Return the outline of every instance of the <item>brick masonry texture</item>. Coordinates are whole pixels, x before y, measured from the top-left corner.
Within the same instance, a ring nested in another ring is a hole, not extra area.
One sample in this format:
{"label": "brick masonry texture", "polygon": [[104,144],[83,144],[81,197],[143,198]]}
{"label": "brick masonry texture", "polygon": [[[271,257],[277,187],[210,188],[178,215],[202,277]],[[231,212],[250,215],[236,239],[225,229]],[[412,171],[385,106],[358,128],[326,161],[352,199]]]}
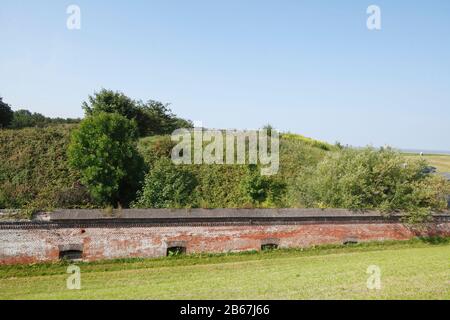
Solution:
{"label": "brick masonry texture", "polygon": [[171,211],[175,216],[162,220],[158,218],[164,211],[154,211],[148,212],[133,212],[125,214],[125,218],[100,217],[98,211],[71,212],[67,211],[54,214],[44,221],[16,222],[18,221],[0,222],[0,264],[22,264],[59,261],[61,251],[70,250],[81,250],[83,260],[92,261],[107,259],[139,257],[160,257],[166,255],[168,247],[183,246],[188,254],[195,253],[216,253],[260,250],[262,244],[275,243],[281,248],[304,247],[322,244],[341,244],[347,241],[405,240],[418,236],[450,236],[450,215],[445,215],[421,228],[407,226],[394,219],[386,219],[374,213],[369,220],[364,214],[349,214],[343,211],[319,212],[316,217],[314,211],[297,210],[283,213],[281,219],[270,211],[259,212],[261,217],[268,216],[260,221],[257,216],[258,212],[245,211],[242,216],[250,218],[250,222],[240,219],[233,222],[237,215],[229,211],[200,211],[195,212]]}

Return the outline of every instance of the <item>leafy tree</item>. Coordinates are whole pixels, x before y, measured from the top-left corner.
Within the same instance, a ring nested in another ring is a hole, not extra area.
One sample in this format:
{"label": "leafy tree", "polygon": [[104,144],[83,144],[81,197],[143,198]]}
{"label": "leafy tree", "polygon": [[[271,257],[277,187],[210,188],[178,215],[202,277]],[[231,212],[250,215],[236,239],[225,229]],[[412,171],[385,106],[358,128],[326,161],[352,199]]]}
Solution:
{"label": "leafy tree", "polygon": [[89,96],[87,102],[83,102],[82,107],[84,109],[86,116],[89,116],[104,112],[107,113],[116,113],[125,117],[131,120],[136,118],[137,114],[136,102],[122,93],[109,90],[103,89],[99,92],[95,92],[93,96]]}
{"label": "leafy tree", "polygon": [[192,123],[186,120],[176,117],[169,108],[169,104],[164,104],[158,101],[150,100],[146,103],[140,102],[133,100],[122,93],[109,90],[103,89],[88,98],[88,102],[83,102],[83,108],[87,116],[102,112],[119,114],[131,120],[136,120],[140,136],[156,135],[161,134],[167,134],[172,133],[175,129],[183,127],[192,127]]}
{"label": "leafy tree", "polygon": [[169,104],[164,104],[158,101],[151,100],[144,104],[141,101],[138,106],[138,113],[137,120],[140,131],[142,135],[152,135],[171,134],[175,130],[181,128],[192,128],[193,126],[190,121],[179,118],[174,115],[169,107]]}
{"label": "leafy tree", "polygon": [[141,183],[144,170],[143,161],[136,148],[137,140],[137,132],[135,123],[118,114],[101,112],[85,118],[81,123],[78,129],[73,133],[71,143],[68,150],[70,164],[81,172],[81,181],[88,189],[93,199],[102,205],[110,204],[114,205],[118,203],[125,206],[132,201]]}
{"label": "leafy tree", "polygon": [[142,208],[164,208],[183,207],[191,203],[192,195],[197,184],[197,181],[194,175],[183,167],[174,165],[170,159],[162,158],[156,162],[155,165],[146,177],[143,189],[138,194],[137,200],[133,205],[133,207]]}
{"label": "leafy tree", "polygon": [[0,129],[8,127],[12,120],[13,114],[13,112],[8,104],[4,103],[2,97],[0,97]]}

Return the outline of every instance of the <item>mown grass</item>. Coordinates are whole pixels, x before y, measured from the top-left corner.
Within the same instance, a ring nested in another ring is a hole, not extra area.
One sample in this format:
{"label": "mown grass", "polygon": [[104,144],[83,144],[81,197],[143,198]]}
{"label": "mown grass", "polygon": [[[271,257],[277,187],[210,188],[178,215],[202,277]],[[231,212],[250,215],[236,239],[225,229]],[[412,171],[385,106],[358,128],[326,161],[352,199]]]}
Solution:
{"label": "mown grass", "polygon": [[438,171],[443,173],[446,172],[450,172],[450,155],[444,155],[426,154],[422,156],[414,154],[402,154],[406,157],[415,158],[419,159],[420,158],[425,159],[429,164],[430,165],[436,167]]}
{"label": "mown grass", "polygon": [[[0,266],[0,299],[187,299],[393,299],[449,299],[449,273],[450,239],[418,239],[400,242],[377,242],[346,246],[324,246],[302,249],[277,250],[266,252],[250,252],[237,254],[201,255],[155,259],[132,259],[79,264],[81,271],[82,289],[73,291],[66,288],[67,263],[45,264],[26,266]],[[366,286],[368,275],[366,271],[369,265],[378,265],[382,272],[382,290],[368,290]]]}

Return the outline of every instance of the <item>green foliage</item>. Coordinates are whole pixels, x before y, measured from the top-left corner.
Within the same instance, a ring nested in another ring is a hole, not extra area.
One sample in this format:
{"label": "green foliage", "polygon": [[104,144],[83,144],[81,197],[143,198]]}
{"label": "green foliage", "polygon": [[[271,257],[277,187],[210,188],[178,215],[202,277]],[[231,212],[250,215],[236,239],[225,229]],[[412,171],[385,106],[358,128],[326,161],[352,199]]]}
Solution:
{"label": "green foliage", "polygon": [[166,135],[162,136],[158,135],[156,136],[151,136],[140,139],[138,145],[138,149],[141,154],[148,165],[152,167],[157,160],[161,158],[170,158],[172,150],[175,145],[172,141],[170,136]]}
{"label": "green foliage", "polygon": [[[390,150],[356,150],[334,146],[324,147],[319,142],[290,135],[282,135],[280,143],[280,171],[276,176],[266,177],[260,176],[260,167],[244,165],[201,165],[175,166],[170,163],[170,154],[174,144],[168,135],[146,137],[139,140],[138,149],[147,164],[143,169],[142,158],[136,152],[136,134],[126,133],[135,124],[113,113],[101,113],[85,120],[82,125],[71,125],[0,131],[0,208],[42,209],[105,206],[105,197],[109,205],[117,205],[118,201],[124,206],[137,197],[135,193],[148,167],[152,168],[134,206],[141,207],[192,207],[215,208],[291,207],[338,207],[354,209],[373,209],[387,212],[405,211],[410,213],[408,222],[419,222],[427,219],[431,210],[441,210],[447,208],[446,195],[450,194],[449,183],[437,175],[423,174],[424,162],[409,160]],[[76,152],[84,162],[83,166],[69,166],[67,152],[72,128],[89,127],[80,139],[87,148],[79,148]],[[90,121],[100,115],[109,119],[101,124]],[[122,125],[116,124],[117,119]]]}
{"label": "green foliage", "polygon": [[86,116],[91,116],[100,113],[115,113],[123,116],[129,119],[135,119],[137,114],[136,103],[130,98],[120,92],[117,92],[110,90],[103,89],[99,92],[95,92],[93,96],[89,96],[87,102],[83,102],[82,107],[85,112]]}
{"label": "green foliage", "polygon": [[197,184],[197,182],[194,175],[183,167],[179,167],[173,164],[169,159],[163,158],[157,161],[146,177],[143,188],[138,194],[137,200],[133,205],[133,207],[140,208],[161,208],[184,207],[192,202],[192,194]]}
{"label": "green foliage", "polygon": [[327,151],[301,139],[286,137],[283,133],[280,143],[280,169],[278,174],[271,178],[274,180],[285,185],[285,191],[283,192],[280,206],[289,208],[296,207],[305,207],[304,196],[304,192],[309,190],[306,185],[313,173],[317,165],[326,155],[330,151]]}
{"label": "green foliage", "polygon": [[[214,208],[241,208],[264,207],[295,207],[302,206],[299,202],[299,190],[298,183],[304,183],[301,178],[325,156],[326,151],[302,140],[283,137],[280,146],[280,171],[276,176],[264,177],[260,175],[260,167],[245,165],[194,165],[186,166],[184,170],[189,170],[196,178],[198,182],[190,201],[186,206],[191,207]],[[139,150],[150,167],[161,157],[168,158],[174,145],[169,136],[151,136],[139,140]]]}
{"label": "green foliage", "polygon": [[254,206],[254,202],[249,194],[242,185],[242,181],[247,178],[248,168],[244,165],[197,165],[188,167],[196,176],[198,181],[198,185],[195,191],[195,205],[204,208],[249,208]]}
{"label": "green foliage", "polygon": [[374,209],[386,212],[401,211],[409,213],[412,220],[424,220],[432,210],[443,210],[447,208],[446,196],[450,193],[449,184],[444,179],[437,176],[433,176],[423,173],[426,166],[425,161],[407,160],[398,153],[388,149],[375,150],[369,147],[363,150],[347,149],[328,155],[318,166],[311,177],[304,191],[304,202],[309,206],[357,209]]}
{"label": "green foliage", "polygon": [[145,104],[140,101],[137,105],[137,120],[141,136],[145,136],[167,134],[171,134],[175,130],[179,128],[192,128],[192,124],[190,121],[179,118],[174,115],[168,105],[157,101],[150,100]]}
{"label": "green foliage", "polygon": [[67,208],[88,207],[92,204],[88,193],[78,182],[80,176],[78,171],[69,167],[66,152],[70,139],[70,133],[73,126],[66,125],[46,128],[30,128],[19,130],[0,130],[0,208],[23,209],[30,212],[37,210],[43,210],[62,207]]}
{"label": "green foliage", "polygon": [[71,143],[68,150],[70,165],[81,172],[81,181],[88,189],[93,199],[100,205],[115,204],[127,205],[133,200],[135,193],[139,187],[144,170],[143,161],[136,148],[137,132],[135,123],[116,113],[99,113],[83,120],[77,130],[73,133]]}
{"label": "green foliage", "polygon": [[78,123],[81,121],[78,119],[74,119],[50,118],[46,117],[41,114],[37,113],[32,113],[27,110],[19,110],[14,112],[13,117],[11,123],[9,127],[13,129],[18,129],[30,127],[45,127],[50,125],[63,124],[71,124]]}
{"label": "green foliage", "polygon": [[255,165],[248,165],[246,175],[241,182],[241,185],[245,194],[249,196],[253,205],[258,206],[275,206],[280,204],[281,198],[285,190],[285,185],[282,183],[270,177],[260,175],[260,168]]}
{"label": "green foliage", "polygon": [[104,89],[91,96],[89,96],[88,101],[83,103],[83,108],[88,116],[103,112],[108,113],[116,113],[125,117],[130,120],[135,120],[137,124],[140,137],[144,136],[164,134],[171,134],[175,129],[182,128],[188,128],[192,127],[192,122],[176,117],[169,108],[169,105],[156,101],[150,100],[146,103],[133,100],[122,93]]}
{"label": "green foliage", "polygon": [[0,97],[0,129],[3,128],[5,128],[9,126],[12,120],[13,114],[13,112],[8,104],[4,103],[2,97]]}

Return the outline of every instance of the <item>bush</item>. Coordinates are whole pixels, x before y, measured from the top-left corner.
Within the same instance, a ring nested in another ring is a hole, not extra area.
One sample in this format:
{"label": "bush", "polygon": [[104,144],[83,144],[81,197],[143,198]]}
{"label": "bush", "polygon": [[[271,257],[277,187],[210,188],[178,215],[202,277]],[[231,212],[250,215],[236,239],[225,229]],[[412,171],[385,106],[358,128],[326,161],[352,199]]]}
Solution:
{"label": "bush", "polygon": [[256,206],[266,206],[270,207],[280,205],[281,198],[285,190],[285,184],[276,180],[272,177],[262,176],[260,173],[260,168],[255,165],[248,165],[246,175],[241,183],[244,193],[250,198],[253,205]]}
{"label": "bush", "polygon": [[310,206],[356,209],[376,209],[385,212],[402,211],[410,214],[411,219],[418,218],[422,221],[432,210],[439,211],[447,208],[446,195],[450,192],[448,182],[437,176],[431,176],[425,173],[426,162],[418,160],[407,160],[399,154],[389,149],[376,150],[371,148],[367,148],[363,150],[346,149],[328,156],[319,164],[304,192],[304,201]]}
{"label": "bush", "polygon": [[160,158],[155,164],[146,177],[142,191],[139,192],[137,200],[132,207],[141,208],[178,208],[192,205],[193,193],[197,183],[195,176],[183,167],[174,165],[168,158]]}
{"label": "bush", "polygon": [[153,166],[156,161],[161,158],[171,158],[171,154],[172,150],[176,144],[172,141],[170,136],[166,135],[164,136],[153,136],[140,139],[138,145],[138,149],[141,154],[146,162],[150,167]]}
{"label": "bush", "polygon": [[142,157],[138,153],[136,148],[137,140],[137,132],[135,123],[118,114],[112,113],[100,113],[93,116],[88,117],[82,121],[78,129],[73,134],[68,153],[71,166],[80,171],[82,184],[88,189],[91,196],[99,205],[114,205],[119,204],[125,206],[134,199],[135,193],[140,186],[144,169]]}

